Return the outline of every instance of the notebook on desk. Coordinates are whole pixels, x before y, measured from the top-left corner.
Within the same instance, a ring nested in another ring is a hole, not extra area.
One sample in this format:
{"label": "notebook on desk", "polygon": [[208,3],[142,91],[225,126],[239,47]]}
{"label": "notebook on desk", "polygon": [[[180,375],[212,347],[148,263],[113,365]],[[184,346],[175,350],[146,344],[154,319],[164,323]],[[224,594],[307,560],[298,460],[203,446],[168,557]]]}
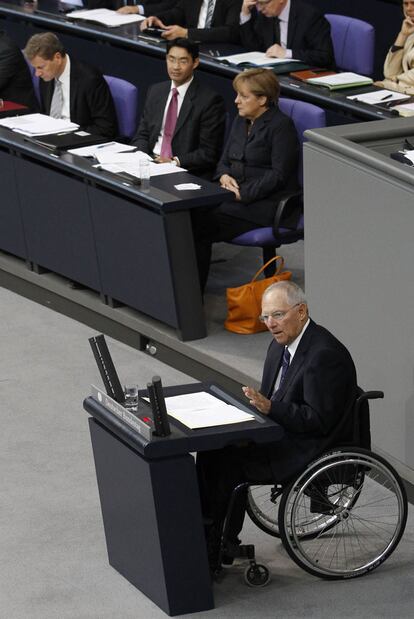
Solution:
{"label": "notebook on desk", "polygon": [[61,150],[67,150],[71,148],[103,143],[108,141],[108,138],[91,134],[87,132],[79,130],[79,131],[56,134],[49,134],[33,137],[27,137],[28,140],[52,150],[56,151]]}

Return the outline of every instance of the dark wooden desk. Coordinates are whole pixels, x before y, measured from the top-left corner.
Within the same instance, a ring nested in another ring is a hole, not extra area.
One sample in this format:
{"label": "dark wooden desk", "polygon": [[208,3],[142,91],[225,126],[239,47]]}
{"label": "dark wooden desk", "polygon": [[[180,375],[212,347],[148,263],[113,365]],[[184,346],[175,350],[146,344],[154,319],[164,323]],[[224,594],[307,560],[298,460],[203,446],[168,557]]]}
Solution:
{"label": "dark wooden desk", "polygon": [[[148,86],[156,82],[167,79],[165,64],[165,43],[142,37],[137,24],[110,29],[86,22],[72,22],[58,10],[59,4],[56,0],[38,0],[37,4],[26,3],[22,0],[1,0],[0,5],[0,25],[23,47],[30,36],[38,32],[49,30],[56,32],[66,46],[67,51],[81,60],[96,65],[104,74],[117,76],[128,80],[139,87],[140,105],[143,104]],[[365,88],[332,93],[327,89],[304,84],[285,75],[280,75],[281,89],[282,96],[301,99],[322,107],[328,111],[328,124],[338,124],[388,118],[392,117],[392,113],[385,107],[371,106],[347,100],[346,95],[370,90]],[[232,46],[207,46],[202,49],[199,71],[203,80],[224,97],[230,118],[236,113],[232,80],[240,69],[219,62],[209,55],[209,48],[220,49],[220,53],[233,53],[238,50]]]}
{"label": "dark wooden desk", "polygon": [[[192,452],[218,449],[247,439],[259,443],[278,441],[283,435],[283,427],[256,413],[257,420],[213,428],[191,430],[171,419],[172,434],[164,438],[156,438],[149,442],[91,396],[84,401],[84,408],[92,417],[89,421],[109,562],[119,572],[169,615],[174,615],[208,610],[215,607],[208,565],[198,486]],[[232,399],[217,387],[191,384],[163,390],[166,396],[208,390],[233,404]]]}
{"label": "dark wooden desk", "polygon": [[[3,197],[0,207],[0,248],[24,259],[36,269],[48,269],[100,292],[102,299],[119,301],[175,328],[180,338],[186,340],[202,338],[206,333],[191,226],[190,209],[219,204],[228,194],[217,185],[183,173],[152,177],[150,191],[145,192],[109,173],[96,169],[85,159],[67,154],[58,156],[6,129],[0,129],[0,189]],[[203,186],[199,191],[176,191],[174,184],[191,181]]]}

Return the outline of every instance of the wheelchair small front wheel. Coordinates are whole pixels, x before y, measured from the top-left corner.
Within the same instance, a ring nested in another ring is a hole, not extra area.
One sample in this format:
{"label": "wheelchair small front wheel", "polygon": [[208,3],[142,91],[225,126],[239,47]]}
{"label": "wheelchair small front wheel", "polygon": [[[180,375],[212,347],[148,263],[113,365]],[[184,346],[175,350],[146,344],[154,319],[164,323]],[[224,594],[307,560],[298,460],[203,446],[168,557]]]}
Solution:
{"label": "wheelchair small front wheel", "polygon": [[246,584],[252,587],[263,587],[267,585],[270,580],[270,573],[267,567],[261,564],[254,564],[248,566],[245,570],[244,577]]}

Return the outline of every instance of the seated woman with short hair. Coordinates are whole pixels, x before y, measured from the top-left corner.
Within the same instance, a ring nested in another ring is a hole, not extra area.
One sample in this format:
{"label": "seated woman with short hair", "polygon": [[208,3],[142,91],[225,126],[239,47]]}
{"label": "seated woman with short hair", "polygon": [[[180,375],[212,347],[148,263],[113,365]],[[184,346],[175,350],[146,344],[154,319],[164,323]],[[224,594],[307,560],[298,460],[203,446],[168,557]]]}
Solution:
{"label": "seated woman with short hair", "polygon": [[233,194],[228,200],[215,209],[197,213],[197,208],[193,214],[193,224],[195,243],[201,287],[203,292],[207,280],[211,256],[212,242],[228,241],[243,233],[256,228],[272,225],[278,201],[278,194],[283,190],[296,188],[299,147],[296,131],[292,121],[280,111],[277,104],[280,90],[279,83],[274,73],[267,69],[249,69],[237,75],[233,82],[233,86],[237,93],[235,101],[238,109],[238,115],[234,121],[223,153],[216,170],[216,176],[221,186]]}
{"label": "seated woman with short hair", "polygon": [[375,84],[377,85],[398,92],[414,95],[414,0],[402,0],[404,16],[400,31],[396,39],[394,44],[390,49],[385,60],[384,69],[384,80]]}

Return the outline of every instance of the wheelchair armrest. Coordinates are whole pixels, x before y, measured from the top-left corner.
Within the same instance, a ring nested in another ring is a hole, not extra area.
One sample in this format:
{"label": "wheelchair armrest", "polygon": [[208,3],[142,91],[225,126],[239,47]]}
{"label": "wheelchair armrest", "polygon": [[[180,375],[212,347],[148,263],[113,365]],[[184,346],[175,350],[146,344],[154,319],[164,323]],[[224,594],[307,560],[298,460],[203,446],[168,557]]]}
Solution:
{"label": "wheelchair armrest", "polygon": [[303,212],[303,190],[294,190],[296,191],[283,192],[278,195],[279,199],[276,210],[273,225],[273,229],[275,236],[278,236],[278,231],[281,226],[289,228],[295,229]]}

